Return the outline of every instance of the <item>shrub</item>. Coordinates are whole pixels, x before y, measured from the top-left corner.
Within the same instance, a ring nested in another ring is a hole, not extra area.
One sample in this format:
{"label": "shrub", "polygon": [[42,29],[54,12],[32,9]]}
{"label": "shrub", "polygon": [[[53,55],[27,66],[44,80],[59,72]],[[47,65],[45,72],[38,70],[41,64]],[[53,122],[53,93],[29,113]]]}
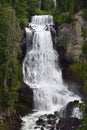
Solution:
{"label": "shrub", "polygon": [[82,17],[86,20],[87,20],[87,9],[84,9]]}
{"label": "shrub", "polygon": [[35,14],[40,15],[46,15],[50,13],[48,12],[43,10],[37,9],[35,10]]}
{"label": "shrub", "polygon": [[87,92],[87,63],[86,62],[84,63],[76,62],[72,64],[71,63],[70,68],[75,75],[76,77],[80,77],[82,79],[83,85],[83,91]]}
{"label": "shrub", "polygon": [[85,41],[87,37],[87,28],[83,28],[82,26],[81,31],[81,36],[82,36]]}
{"label": "shrub", "polygon": [[59,16],[55,16],[54,19],[54,21],[58,23],[59,25],[65,23],[72,23],[74,21],[73,16],[69,14],[70,15],[60,14]]}
{"label": "shrub", "polygon": [[67,50],[67,41],[65,36],[63,36],[61,40],[62,40],[62,44],[65,51]]}

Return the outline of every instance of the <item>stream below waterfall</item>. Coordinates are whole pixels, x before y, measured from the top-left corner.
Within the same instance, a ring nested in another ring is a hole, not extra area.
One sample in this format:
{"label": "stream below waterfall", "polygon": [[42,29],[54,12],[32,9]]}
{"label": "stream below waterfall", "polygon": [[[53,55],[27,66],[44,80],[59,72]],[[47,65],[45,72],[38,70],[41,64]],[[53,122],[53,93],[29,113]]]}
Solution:
{"label": "stream below waterfall", "polygon": [[[53,18],[51,15],[38,15],[33,16],[30,23],[29,22],[29,27],[26,28],[26,34],[27,50],[25,58],[23,64],[23,70],[24,82],[28,85],[33,89],[34,97],[34,112],[22,118],[23,121],[21,130],[34,130],[34,129],[36,125],[35,123],[40,116],[43,115],[53,113],[58,110],[59,114],[61,111],[67,104],[68,103],[72,101],[77,100],[81,101],[80,97],[72,92],[68,90],[68,86],[63,83],[62,74],[61,70],[59,66],[58,59],[58,55],[56,51],[55,51],[53,47],[52,34],[52,30],[54,34],[55,32]],[[73,115],[77,116],[79,119],[80,113],[75,111],[75,114],[73,111]]]}

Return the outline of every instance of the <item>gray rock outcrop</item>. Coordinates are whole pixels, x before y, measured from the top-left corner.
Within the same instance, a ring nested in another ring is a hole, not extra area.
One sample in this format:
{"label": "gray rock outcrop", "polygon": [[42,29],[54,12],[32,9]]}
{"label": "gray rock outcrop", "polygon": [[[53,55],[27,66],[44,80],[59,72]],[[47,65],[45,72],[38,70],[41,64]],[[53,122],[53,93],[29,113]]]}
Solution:
{"label": "gray rock outcrop", "polygon": [[73,60],[81,61],[82,55],[82,44],[84,43],[84,39],[82,35],[82,28],[87,28],[87,23],[84,19],[83,21],[82,15],[82,11],[80,11],[74,15],[75,19],[74,22],[70,23],[65,23],[59,26],[58,27],[57,35],[58,41],[58,45],[61,45],[65,47],[66,51],[66,57]]}

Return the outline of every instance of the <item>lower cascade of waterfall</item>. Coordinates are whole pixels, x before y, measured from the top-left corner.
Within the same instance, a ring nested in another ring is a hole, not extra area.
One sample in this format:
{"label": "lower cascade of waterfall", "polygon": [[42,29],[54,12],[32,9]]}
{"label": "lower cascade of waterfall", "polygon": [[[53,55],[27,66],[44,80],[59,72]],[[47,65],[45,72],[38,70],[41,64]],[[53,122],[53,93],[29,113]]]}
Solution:
{"label": "lower cascade of waterfall", "polygon": [[[54,24],[53,21],[53,17],[49,15],[43,15],[39,16],[33,16],[30,23],[28,28],[26,28],[26,32],[27,50],[26,55],[23,64],[23,70],[24,82],[32,88],[34,93],[34,108],[36,112],[32,114],[26,116],[22,118],[24,122],[22,127],[21,130],[34,130],[35,124],[35,122],[39,116],[40,116],[47,113],[54,113],[54,111],[56,111],[60,112],[67,104],[68,103],[75,100],[81,100],[79,96],[68,90],[67,86],[63,83],[61,70],[58,65],[58,56],[57,52],[53,49],[53,45],[51,32],[53,31],[55,32],[54,27],[53,29]],[[79,112],[78,111],[77,115],[78,119],[81,116]],[[74,110],[73,112],[73,116],[75,114],[76,110]]]}

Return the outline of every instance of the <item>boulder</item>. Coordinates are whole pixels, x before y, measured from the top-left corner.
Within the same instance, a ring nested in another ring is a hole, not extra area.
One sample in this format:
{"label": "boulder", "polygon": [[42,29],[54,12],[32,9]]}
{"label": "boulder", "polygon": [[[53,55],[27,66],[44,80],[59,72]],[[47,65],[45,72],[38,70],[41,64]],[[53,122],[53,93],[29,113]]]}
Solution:
{"label": "boulder", "polygon": [[67,117],[73,116],[72,115],[72,113],[75,105],[79,103],[79,101],[77,100],[72,101],[74,102],[69,102],[66,106],[64,110],[62,112],[62,116],[66,118]]}
{"label": "boulder", "polygon": [[23,116],[29,113],[30,112],[32,112],[33,106],[33,91],[29,86],[24,83],[22,83],[21,87],[18,93],[19,93],[19,97],[17,98],[19,98],[18,102],[16,106],[16,110],[17,114]]}
{"label": "boulder", "polygon": [[7,124],[8,122],[10,126],[10,130],[19,130],[21,127],[22,120],[20,119],[18,115],[14,114],[11,114],[10,116],[6,118]]}
{"label": "boulder", "polygon": [[29,86],[24,83],[23,82],[19,91],[19,100],[28,104],[32,107],[33,107],[33,91]]}
{"label": "boulder", "polygon": [[68,118],[61,118],[57,124],[56,125],[56,129],[59,130],[76,130],[79,126],[81,122],[78,118],[70,117],[66,117]]}
{"label": "boulder", "polygon": [[54,119],[50,119],[46,122],[49,124],[51,124],[51,125],[56,123],[56,120]]}
{"label": "boulder", "polygon": [[[47,129],[52,130],[54,129],[56,125],[56,121],[57,119],[55,115],[53,114],[47,114],[49,115],[46,114],[41,116],[40,116],[38,120],[36,121],[36,125],[38,125],[42,127],[43,129],[43,127]],[[36,127],[37,129],[37,126]]]}
{"label": "boulder", "polygon": [[44,126],[45,125],[45,121],[43,119],[39,118],[36,122],[37,125]]}
{"label": "boulder", "polygon": [[60,117],[60,113],[57,111],[55,111],[54,114],[56,118],[59,118]]}
{"label": "boulder", "polygon": [[49,119],[52,118],[52,119],[56,118],[56,116],[52,114],[51,114],[47,115],[48,120]]}

